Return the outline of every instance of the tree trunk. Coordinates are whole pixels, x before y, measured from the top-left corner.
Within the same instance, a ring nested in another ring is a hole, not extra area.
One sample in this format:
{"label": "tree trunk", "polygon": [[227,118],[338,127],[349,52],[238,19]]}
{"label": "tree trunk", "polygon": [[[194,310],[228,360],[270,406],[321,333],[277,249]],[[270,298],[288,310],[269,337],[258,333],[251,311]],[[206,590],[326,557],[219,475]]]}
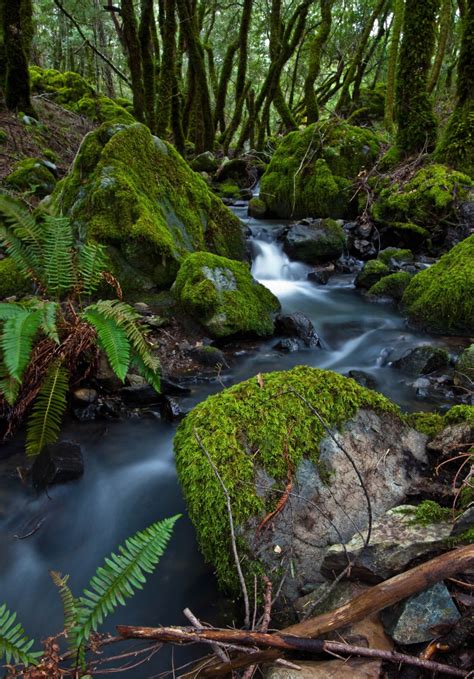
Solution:
{"label": "tree trunk", "polygon": [[215,105],[214,118],[214,124],[216,129],[221,129],[219,130],[224,133],[226,124],[225,119],[225,113],[228,83],[231,77],[234,57],[239,47],[239,42],[236,40],[228,45],[224,58],[219,79]]}
{"label": "tree trunk", "polygon": [[397,145],[406,154],[418,153],[424,150],[428,152],[432,151],[436,142],[437,122],[427,90],[427,85],[435,39],[436,17],[440,0],[425,0],[421,3],[417,0],[406,0],[403,27],[403,35],[398,63],[395,113],[398,126]]}
{"label": "tree trunk", "polygon": [[154,15],[153,0],[141,0],[141,14],[139,28],[139,32],[140,52],[142,65],[144,92],[145,116],[146,123],[153,133],[156,131],[156,121],[155,110],[156,94],[155,65],[152,33],[154,22]]}
{"label": "tree trunk", "polygon": [[309,47],[309,55],[308,72],[304,84],[304,95],[307,123],[308,125],[319,120],[319,109],[315,92],[314,85],[320,73],[322,53],[330,33],[332,17],[331,12],[334,0],[320,0],[321,12],[321,23],[318,31],[312,38]]}
{"label": "tree trunk", "polygon": [[134,112],[135,117],[142,123],[145,118],[145,94],[143,80],[143,74],[141,52],[136,18],[133,4],[133,0],[121,0],[121,13],[123,21],[123,35],[126,48],[131,78],[133,98]]}
{"label": "tree trunk", "polygon": [[428,93],[432,93],[438,81],[443,61],[445,55],[446,47],[450,31],[452,18],[452,0],[442,0],[442,4],[440,14],[440,23],[437,49],[435,58],[428,85]]}
{"label": "tree trunk", "polygon": [[33,32],[32,21],[32,7],[31,0],[2,0],[2,18],[5,53],[5,100],[8,109],[25,113],[34,116],[35,112],[31,102],[29,73],[28,68],[28,56],[30,49]]}
{"label": "tree trunk", "polygon": [[394,0],[394,4],[393,9],[394,15],[392,27],[392,35],[388,57],[387,76],[385,106],[384,122],[386,130],[392,133],[394,125],[394,107],[395,93],[396,71],[398,52],[403,21],[404,7],[404,0]]}
{"label": "tree trunk", "polygon": [[164,0],[161,6],[160,13],[160,25],[162,40],[162,55],[160,75],[157,94],[157,114],[156,129],[158,136],[166,137],[168,132],[171,119],[173,91],[176,85],[176,35],[177,29],[175,0]]}

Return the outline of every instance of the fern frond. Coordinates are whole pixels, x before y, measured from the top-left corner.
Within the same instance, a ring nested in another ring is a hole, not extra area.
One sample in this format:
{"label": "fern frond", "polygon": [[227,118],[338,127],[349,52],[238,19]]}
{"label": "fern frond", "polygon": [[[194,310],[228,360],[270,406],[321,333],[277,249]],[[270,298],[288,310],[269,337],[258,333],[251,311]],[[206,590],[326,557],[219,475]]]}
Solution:
{"label": "fern frond", "polygon": [[78,648],[89,638],[91,631],[95,631],[107,615],[115,610],[119,604],[125,605],[125,599],[131,597],[137,589],[141,589],[146,580],[145,573],[153,572],[169,541],[174,525],[179,515],[155,523],[126,540],[124,545],[120,546],[118,554],[112,553],[105,561],[104,565],[98,568],[89,585],[89,589],[85,589],[83,595],[79,600],[79,624],[73,632],[75,636],[75,642]]}
{"label": "fern frond", "polygon": [[25,307],[19,304],[11,302],[0,302],[0,321],[5,321],[16,317],[21,316],[25,313]]}
{"label": "fern frond", "polygon": [[3,350],[3,357],[5,365],[10,375],[20,382],[24,371],[29,362],[34,338],[41,324],[41,315],[39,311],[29,311],[25,309],[20,313],[19,311],[17,314],[5,321],[1,338],[1,346]]}
{"label": "fern frond", "polygon": [[46,336],[59,345],[60,341],[56,324],[56,317],[58,309],[58,305],[56,302],[48,301],[42,301],[36,306],[41,313],[41,328]]}
{"label": "fern frond", "polygon": [[58,588],[63,606],[64,620],[64,628],[67,633],[78,624],[78,614],[76,601],[69,586],[68,585],[69,575],[62,576],[61,573],[51,570],[49,573],[56,587]]}
{"label": "fern frond", "polygon": [[30,640],[25,635],[23,627],[18,622],[15,626],[16,613],[12,613],[7,609],[6,604],[0,605],[0,662],[4,656],[8,664],[12,659],[16,663],[22,663],[27,666],[37,664],[37,659],[43,654],[40,652],[29,651],[34,644],[34,640]]}
{"label": "fern frond", "polygon": [[160,380],[159,361],[156,357],[152,357],[155,362],[156,360],[156,366],[153,370],[143,362],[142,358],[135,353],[132,353],[131,366],[134,366],[138,371],[141,376],[145,379],[147,383],[151,386],[159,393],[161,386]]}
{"label": "fern frond", "polygon": [[87,243],[82,245],[79,251],[78,264],[78,271],[79,275],[82,280],[82,288],[85,294],[90,295],[97,289],[102,280],[102,273],[109,267],[109,263],[105,247],[97,243]]}
{"label": "fern frond", "polygon": [[48,291],[53,294],[60,294],[68,291],[74,286],[74,272],[72,251],[73,245],[73,237],[71,224],[69,218],[65,217],[58,217],[46,216],[43,223],[44,234],[44,262],[45,284]]}
{"label": "fern frond", "polygon": [[36,399],[27,426],[26,451],[28,455],[38,455],[46,444],[54,443],[58,439],[63,414],[66,408],[66,399],[69,383],[69,374],[60,362],[55,362],[50,367]]}
{"label": "fern frond", "polygon": [[97,309],[96,305],[91,305],[85,309],[83,315],[88,322],[94,327],[97,333],[100,347],[104,350],[107,355],[110,365],[117,376],[120,380],[124,381],[130,364],[130,344],[124,329],[118,325],[114,319],[105,316]]}
{"label": "fern frond", "polygon": [[4,397],[7,403],[11,406],[14,404],[17,399],[20,387],[20,383],[12,377],[8,376],[0,379],[0,392]]}
{"label": "fern frond", "polygon": [[42,266],[42,255],[43,231],[42,227],[28,209],[7,195],[0,195],[0,240],[15,263],[22,273],[27,274],[32,273],[37,276],[40,274]]}

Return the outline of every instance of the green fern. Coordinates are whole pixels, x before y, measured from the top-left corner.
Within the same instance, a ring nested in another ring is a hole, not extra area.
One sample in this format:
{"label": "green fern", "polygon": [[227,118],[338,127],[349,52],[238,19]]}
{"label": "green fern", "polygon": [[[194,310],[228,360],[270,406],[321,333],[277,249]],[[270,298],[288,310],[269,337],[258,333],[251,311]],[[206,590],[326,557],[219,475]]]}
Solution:
{"label": "green fern", "polygon": [[90,295],[96,291],[102,279],[102,274],[108,268],[109,264],[108,258],[106,254],[106,250],[104,246],[96,243],[87,243],[81,246],[78,259],[78,272],[81,279],[82,289],[86,295]]}
{"label": "green fern", "polygon": [[42,318],[39,311],[32,311],[16,308],[12,317],[7,319],[4,323],[1,341],[4,362],[10,376],[21,382],[24,371],[29,362],[34,339],[40,327]]}
{"label": "green fern", "polygon": [[0,392],[4,397],[7,403],[11,406],[14,404],[18,396],[20,387],[20,382],[9,376],[7,376],[0,379]]}
{"label": "green fern", "polygon": [[89,638],[91,631],[95,631],[105,618],[117,608],[119,604],[125,605],[125,599],[131,597],[137,589],[141,589],[146,580],[145,573],[152,573],[164,551],[170,539],[173,527],[179,515],[152,524],[144,530],[127,539],[123,545],[119,547],[119,554],[112,553],[105,561],[104,566],[98,568],[89,585],[89,589],[85,589],[82,597],[78,600],[79,614],[79,623],[73,631],[75,645],[78,650]]}
{"label": "green fern", "polygon": [[51,570],[49,573],[54,584],[58,588],[63,606],[64,618],[64,628],[66,633],[67,633],[78,624],[78,614],[76,601],[69,586],[68,585],[69,575],[62,576],[59,572]]}
{"label": "green fern", "polygon": [[27,426],[26,451],[28,455],[38,455],[46,444],[54,443],[59,435],[62,417],[66,408],[66,400],[69,384],[69,374],[60,362],[55,362],[50,367],[36,399]]}
{"label": "green fern", "polygon": [[94,305],[87,308],[84,313],[84,316],[95,329],[98,336],[100,347],[104,350],[107,355],[110,365],[117,376],[122,382],[124,381],[130,364],[130,344],[124,329],[116,323],[113,319],[103,316]]}
{"label": "green fern", "polygon": [[141,376],[145,379],[147,383],[151,386],[158,392],[160,392],[161,385],[159,369],[159,363],[158,358],[152,357],[156,362],[156,366],[153,370],[147,365],[144,362],[140,356],[133,352],[131,360],[131,366],[135,367],[138,371]]}
{"label": "green fern", "polygon": [[23,274],[32,275],[39,279],[43,261],[43,235],[42,226],[26,208],[9,196],[0,195],[0,241],[16,265]]}
{"label": "green fern", "polygon": [[16,663],[22,663],[27,666],[37,664],[37,659],[42,655],[41,652],[32,652],[30,650],[34,643],[34,640],[30,640],[25,636],[23,627],[18,622],[15,626],[16,613],[11,613],[7,608],[5,604],[0,605],[0,662],[4,656],[8,664],[12,659]]}
{"label": "green fern", "polygon": [[47,216],[44,220],[44,241],[43,245],[44,259],[44,272],[46,288],[49,293],[59,295],[71,290],[75,282],[74,277],[73,258],[72,254],[73,242],[72,227],[69,219],[65,217],[57,217]]}
{"label": "green fern", "polygon": [[56,322],[56,318],[58,310],[58,305],[56,302],[48,301],[42,301],[36,305],[41,314],[41,328],[45,335],[51,339],[58,345],[60,342]]}

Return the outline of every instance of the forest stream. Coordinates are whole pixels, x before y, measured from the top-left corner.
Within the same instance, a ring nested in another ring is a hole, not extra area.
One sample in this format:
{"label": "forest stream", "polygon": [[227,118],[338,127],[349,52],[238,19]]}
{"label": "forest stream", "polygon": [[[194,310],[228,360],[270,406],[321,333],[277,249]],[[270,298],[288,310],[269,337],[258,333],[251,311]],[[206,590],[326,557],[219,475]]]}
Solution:
{"label": "forest stream", "polygon": [[[175,471],[172,446],[174,426],[150,416],[115,423],[67,424],[63,436],[81,442],[86,462],[84,477],[78,481],[54,487],[40,494],[21,482],[16,471],[21,459],[19,454],[2,461],[0,479],[0,573],[1,591],[0,598],[26,622],[26,631],[38,641],[62,628],[62,609],[59,596],[48,574],[49,569],[69,573],[72,590],[79,594],[104,557],[128,536],[156,520],[185,510]],[[429,409],[444,403],[417,399],[412,379],[388,366],[389,359],[425,341],[442,346],[442,341],[409,330],[404,320],[392,306],[367,302],[354,288],[352,275],[335,275],[325,287],[307,280],[308,266],[289,260],[274,237],[275,227],[282,222],[248,219],[246,204],[233,210],[249,226],[254,277],[278,295],[284,313],[302,312],[312,320],[323,347],[281,355],[274,348],[275,338],[261,343],[256,351],[243,351],[235,366],[216,379],[192,383],[192,394],[181,401],[185,412],[212,393],[261,372],[286,369],[302,363],[343,373],[360,369],[374,378],[378,389],[406,410]],[[115,623],[150,625],[184,624],[182,610],[187,606],[202,620],[222,624],[239,623],[232,604],[219,594],[212,573],[204,564],[198,551],[192,526],[186,517],[177,524],[169,549],[144,589],[107,621],[106,630],[113,631]],[[132,677],[150,677],[170,668],[169,650],[163,650],[146,665],[131,672]],[[177,665],[189,658],[194,652],[180,650],[175,659]]]}

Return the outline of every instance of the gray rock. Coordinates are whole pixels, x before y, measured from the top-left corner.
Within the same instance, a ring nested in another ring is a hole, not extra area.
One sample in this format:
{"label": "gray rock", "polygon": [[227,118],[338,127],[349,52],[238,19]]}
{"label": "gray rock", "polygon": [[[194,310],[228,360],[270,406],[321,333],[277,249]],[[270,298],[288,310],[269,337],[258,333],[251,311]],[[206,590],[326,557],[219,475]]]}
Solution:
{"label": "gray rock", "polygon": [[73,393],[73,397],[76,402],[85,406],[89,404],[94,403],[97,399],[98,395],[96,390],[91,388],[78,388]]}
{"label": "gray rock", "polygon": [[331,219],[315,219],[306,224],[305,220],[290,226],[284,238],[283,244],[285,252],[291,257],[309,263],[314,263],[320,261],[327,261],[338,258],[343,252],[345,241],[345,233],[339,223]]}
{"label": "gray rock", "polygon": [[160,405],[160,413],[165,420],[170,421],[176,420],[184,415],[182,411],[180,406],[176,400],[170,397],[164,397]]}
{"label": "gray rock", "polygon": [[426,558],[441,549],[446,549],[452,530],[451,522],[442,522],[426,526],[416,525],[413,521],[414,507],[407,505],[391,509],[379,520],[374,524],[369,545],[364,545],[365,532],[356,534],[345,545],[339,544],[329,547],[323,560],[322,573],[328,576],[343,571],[347,565],[347,557],[352,561],[351,577],[370,582],[379,582],[405,570],[412,561],[422,557]]}
{"label": "gray rock", "polygon": [[224,354],[221,350],[216,347],[207,345],[197,346],[189,348],[187,353],[195,360],[203,365],[212,367],[219,366],[227,368],[229,367],[228,363]]}
{"label": "gray rock", "polygon": [[130,406],[137,406],[137,407],[159,403],[162,399],[162,395],[157,392],[153,387],[147,384],[142,385],[138,385],[123,387],[120,389],[119,394],[124,403]]}
{"label": "gray rock", "polygon": [[347,376],[353,379],[357,382],[362,386],[371,389],[376,389],[377,385],[377,382],[373,376],[363,371],[357,370],[350,370],[347,374]]}
{"label": "gray rock", "polygon": [[99,386],[108,391],[114,391],[118,389],[122,386],[122,382],[120,380],[115,374],[110,365],[106,355],[101,351],[99,355],[98,366],[95,375],[95,379]]}
{"label": "gray rock", "polygon": [[462,515],[458,517],[452,529],[451,536],[458,536],[471,529],[474,527],[474,504],[468,508]]}
{"label": "gray rock", "polygon": [[461,423],[449,426],[444,429],[428,444],[428,449],[432,452],[442,455],[447,451],[452,451],[463,447],[472,443],[474,439],[474,426],[467,422],[461,422]]}
{"label": "gray rock", "polygon": [[423,345],[409,350],[400,358],[392,362],[392,367],[402,370],[407,373],[413,375],[425,375],[440,369],[446,368],[449,364],[449,355],[447,351],[441,348],[428,345]]}
{"label": "gray rock", "polygon": [[77,479],[82,476],[84,470],[84,466],[81,448],[79,445],[69,442],[62,442],[54,444],[47,445],[35,460],[32,469],[32,481],[35,488],[44,488],[49,485],[61,483]]}
{"label": "gray rock", "polygon": [[310,280],[318,284],[322,285],[326,285],[332,275],[334,274],[335,268],[334,264],[330,264],[324,267],[319,267],[313,271],[309,272],[307,277],[309,281]]}
{"label": "gray rock", "polygon": [[275,322],[275,329],[276,333],[300,339],[304,345],[311,348],[315,348],[320,346],[320,339],[316,332],[312,323],[309,318],[300,312],[296,312],[288,315],[281,314],[276,317]]}
{"label": "gray rock", "polygon": [[454,382],[455,384],[466,388],[472,390],[474,389],[474,344],[472,344],[463,351],[456,362],[454,378]]}
{"label": "gray rock", "polygon": [[301,349],[300,343],[296,339],[292,338],[284,338],[275,344],[273,348],[278,351],[282,353],[293,353]]}
{"label": "gray rock", "polygon": [[437,633],[430,631],[433,627],[443,624],[454,624],[461,617],[451,598],[450,594],[445,585],[441,583],[437,583],[432,587],[389,608],[382,611],[380,616],[386,632],[397,643],[405,645],[421,643],[429,641],[435,637]]}

